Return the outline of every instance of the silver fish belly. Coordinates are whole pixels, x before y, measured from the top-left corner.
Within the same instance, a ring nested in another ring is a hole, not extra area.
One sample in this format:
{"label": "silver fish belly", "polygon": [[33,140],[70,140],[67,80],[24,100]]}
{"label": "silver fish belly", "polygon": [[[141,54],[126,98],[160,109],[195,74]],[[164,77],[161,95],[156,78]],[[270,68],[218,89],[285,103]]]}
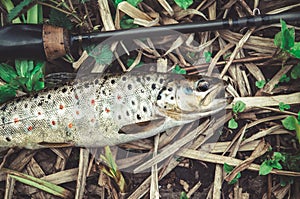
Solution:
{"label": "silver fish belly", "polygon": [[[114,145],[152,136],[169,128],[187,123],[220,111],[225,105],[225,99],[214,99],[220,91],[222,86],[222,81],[215,78],[199,76],[187,76],[171,74],[153,73],[128,73],[124,74],[113,74],[105,75],[89,80],[79,80],[64,86],[54,88],[26,97],[17,98],[0,106],[0,147],[17,147],[38,148],[47,143],[68,143],[75,146],[85,146],[90,147],[97,146]],[[149,128],[144,128],[138,132],[134,129],[128,130],[127,126],[141,123],[142,122],[149,122]],[[159,121],[154,125],[150,126],[152,121]]]}

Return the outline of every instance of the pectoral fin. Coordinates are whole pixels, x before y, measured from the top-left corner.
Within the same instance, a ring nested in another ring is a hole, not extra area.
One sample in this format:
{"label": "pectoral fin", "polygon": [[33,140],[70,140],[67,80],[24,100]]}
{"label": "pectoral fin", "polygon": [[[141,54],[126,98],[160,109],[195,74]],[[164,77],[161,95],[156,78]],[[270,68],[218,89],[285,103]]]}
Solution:
{"label": "pectoral fin", "polygon": [[119,132],[119,133],[126,134],[135,134],[139,133],[148,132],[152,130],[153,129],[158,128],[165,123],[165,118],[160,118],[162,119],[159,119],[137,123],[126,125],[122,127],[121,128]]}
{"label": "pectoral fin", "polygon": [[38,146],[41,148],[56,148],[71,147],[76,145],[73,143],[53,143],[41,142],[43,143],[38,143]]}

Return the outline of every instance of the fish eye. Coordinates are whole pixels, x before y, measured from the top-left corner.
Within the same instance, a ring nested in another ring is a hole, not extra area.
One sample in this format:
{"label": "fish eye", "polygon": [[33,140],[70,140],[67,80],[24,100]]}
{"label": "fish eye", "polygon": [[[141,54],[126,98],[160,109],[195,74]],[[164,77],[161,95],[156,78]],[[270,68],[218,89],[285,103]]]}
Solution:
{"label": "fish eye", "polygon": [[208,90],[209,88],[209,83],[206,81],[202,79],[200,80],[199,80],[197,84],[196,89],[198,92],[204,92]]}
{"label": "fish eye", "polygon": [[183,90],[185,94],[190,95],[193,93],[193,89],[190,87],[184,87]]}

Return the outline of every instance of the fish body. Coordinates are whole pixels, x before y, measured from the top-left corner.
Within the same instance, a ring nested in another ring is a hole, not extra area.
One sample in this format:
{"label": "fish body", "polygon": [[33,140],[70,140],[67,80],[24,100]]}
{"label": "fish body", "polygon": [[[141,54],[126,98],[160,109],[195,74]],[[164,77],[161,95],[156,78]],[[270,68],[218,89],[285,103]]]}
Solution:
{"label": "fish body", "polygon": [[30,96],[21,97],[0,106],[0,147],[15,147],[38,148],[46,144],[68,143],[74,146],[94,147],[99,146],[114,145],[152,136],[169,128],[187,123],[215,113],[224,108],[225,100],[215,98],[223,86],[223,82],[215,78],[200,76],[190,76],[160,73],[127,73],[123,74],[109,74],[87,79],[80,79],[68,84],[43,91]]}

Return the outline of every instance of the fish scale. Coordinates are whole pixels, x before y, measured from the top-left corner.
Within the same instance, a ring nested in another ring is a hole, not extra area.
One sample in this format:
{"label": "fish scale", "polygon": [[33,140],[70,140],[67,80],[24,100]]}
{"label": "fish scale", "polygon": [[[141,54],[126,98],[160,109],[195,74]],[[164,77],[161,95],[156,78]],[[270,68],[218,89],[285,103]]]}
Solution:
{"label": "fish scale", "polygon": [[[0,147],[11,147],[15,146],[31,148],[39,148],[46,144],[66,143],[76,146],[98,146],[113,145],[144,138],[152,136],[169,128],[190,122],[220,110],[224,106],[209,107],[203,112],[200,107],[202,98],[206,98],[211,92],[209,87],[203,91],[197,91],[197,82],[204,79],[211,82],[211,87],[217,85],[221,85],[221,80],[214,78],[199,76],[185,76],[172,74],[154,73],[127,73],[123,74],[112,74],[95,77],[84,78],[62,86],[46,90],[31,96],[26,96],[18,98],[1,106],[0,111],[1,118],[0,125]],[[156,121],[158,120],[164,121],[157,126],[153,125],[140,132],[134,132],[139,123]],[[198,106],[197,110],[188,111],[189,103]],[[132,125],[131,130],[120,132],[124,126]],[[191,94],[185,91],[191,89],[196,93]],[[182,96],[176,96],[178,93],[183,93]]]}

